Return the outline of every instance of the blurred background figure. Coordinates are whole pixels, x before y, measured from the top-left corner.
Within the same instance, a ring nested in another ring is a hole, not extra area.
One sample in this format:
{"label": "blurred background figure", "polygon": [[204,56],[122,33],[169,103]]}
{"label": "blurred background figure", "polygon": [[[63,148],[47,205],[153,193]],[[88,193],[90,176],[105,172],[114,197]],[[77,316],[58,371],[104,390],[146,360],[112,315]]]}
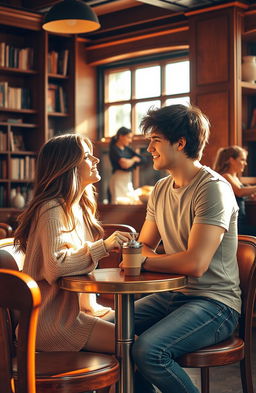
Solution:
{"label": "blurred background figure", "polygon": [[136,200],[139,200],[134,189],[132,179],[132,173],[136,166],[141,165],[145,162],[145,159],[139,154],[134,151],[129,145],[131,144],[133,135],[131,130],[125,127],[121,127],[117,132],[115,136],[112,137],[110,144],[109,156],[112,167],[112,175],[110,179],[109,188],[111,200],[111,203],[136,203]]}
{"label": "blurred background figure", "polygon": [[238,233],[256,236],[256,227],[248,224],[246,216],[245,203],[246,198],[256,198],[256,185],[249,186],[242,183],[240,179],[247,163],[247,158],[248,152],[241,147],[235,145],[224,148],[221,148],[218,150],[216,160],[214,166],[214,170],[222,175],[231,185],[233,189],[239,207],[238,226]]}

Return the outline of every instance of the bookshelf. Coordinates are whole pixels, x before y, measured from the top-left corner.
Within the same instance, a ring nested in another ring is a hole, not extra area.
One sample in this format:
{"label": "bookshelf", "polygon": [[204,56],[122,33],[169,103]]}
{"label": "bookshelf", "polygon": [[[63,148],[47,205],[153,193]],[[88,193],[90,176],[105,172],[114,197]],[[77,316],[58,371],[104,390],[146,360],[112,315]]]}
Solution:
{"label": "bookshelf", "polygon": [[39,137],[40,133],[40,101],[37,97],[36,86],[40,86],[43,73],[42,62],[42,56],[39,49],[40,35],[40,31],[35,31],[31,35],[31,30],[12,26],[0,25],[0,209],[12,209],[11,197],[13,194],[14,190],[20,190],[27,201],[33,183],[34,177],[36,154],[43,139]]}
{"label": "bookshelf", "polygon": [[47,67],[48,78],[47,99],[48,127],[48,133],[47,138],[66,132],[72,131],[74,127],[74,111],[73,107],[74,99],[74,67],[72,59],[74,59],[75,53],[75,41],[73,37],[64,35],[58,35],[48,34]]}
{"label": "bookshelf", "polygon": [[[21,210],[13,207],[12,198],[15,190],[20,190],[26,201],[31,195],[31,190],[33,186],[36,161],[37,154],[43,143],[52,136],[68,132],[75,132],[75,92],[76,82],[75,78],[76,42],[76,37],[69,35],[54,35],[41,29],[42,15],[11,8],[0,6],[0,14],[1,18],[0,27],[0,221],[7,222],[15,228],[17,215]],[[79,64],[83,66],[83,62]]]}

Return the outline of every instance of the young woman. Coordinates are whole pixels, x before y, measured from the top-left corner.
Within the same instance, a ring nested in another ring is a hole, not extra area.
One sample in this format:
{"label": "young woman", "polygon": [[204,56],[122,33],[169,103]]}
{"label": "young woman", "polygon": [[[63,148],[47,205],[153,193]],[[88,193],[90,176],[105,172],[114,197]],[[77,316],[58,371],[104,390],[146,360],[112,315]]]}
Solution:
{"label": "young woman", "polygon": [[242,174],[247,163],[247,151],[242,148],[238,146],[234,145],[226,148],[222,148],[218,150],[216,160],[214,166],[215,171],[219,173],[228,180],[232,187],[236,197],[237,202],[239,207],[238,226],[238,233],[256,236],[256,227],[252,226],[247,223],[245,208],[245,203],[246,197],[256,197],[256,185],[252,186],[247,186],[241,183],[240,178]]}
{"label": "young woman", "polygon": [[[24,266],[24,272],[32,276],[38,283],[42,296],[42,304],[40,310],[37,337],[37,350],[46,351],[75,351],[84,350],[114,353],[114,325],[101,318],[95,316],[93,306],[97,306],[96,302],[90,304],[91,296],[78,294],[61,290],[58,285],[58,279],[63,276],[89,273],[95,269],[99,260],[107,255],[109,251],[115,247],[120,247],[124,241],[128,241],[132,238],[129,233],[116,231],[104,241],[102,240],[103,230],[100,224],[95,217],[96,207],[93,184],[101,180],[97,169],[98,159],[92,155],[92,145],[88,139],[74,134],[68,134],[50,139],[41,149],[38,156],[35,189],[33,198],[29,206],[19,217],[19,225],[15,233],[15,245],[26,254]],[[96,309],[96,315],[108,311],[98,305]]]}
{"label": "young woman", "polygon": [[133,150],[129,146],[132,141],[132,131],[125,127],[121,127],[117,132],[115,136],[111,140],[110,144],[109,157],[111,162],[112,168],[113,173],[110,179],[109,188],[111,196],[111,203],[117,203],[130,197],[135,197],[133,185],[132,180],[132,171],[137,167],[135,166],[141,165],[145,162],[144,158]]}

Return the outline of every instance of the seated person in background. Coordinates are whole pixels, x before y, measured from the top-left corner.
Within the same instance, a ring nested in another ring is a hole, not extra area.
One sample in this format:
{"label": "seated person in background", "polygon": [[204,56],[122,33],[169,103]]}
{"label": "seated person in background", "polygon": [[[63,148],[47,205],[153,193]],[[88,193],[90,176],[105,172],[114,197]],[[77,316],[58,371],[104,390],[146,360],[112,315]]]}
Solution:
{"label": "seated person in background", "polygon": [[97,317],[109,310],[97,304],[94,295],[81,294],[64,291],[58,287],[58,279],[63,276],[85,274],[94,270],[97,266],[99,260],[107,255],[109,251],[115,247],[120,247],[124,241],[129,241],[132,237],[130,233],[117,231],[105,240],[102,240],[103,230],[95,216],[96,206],[93,182],[98,182],[101,178],[96,167],[100,160],[93,156],[91,141],[76,134],[67,134],[50,139],[41,149],[38,156],[34,194],[33,198],[28,207],[18,218],[19,224],[15,234],[15,245],[25,253],[24,271],[37,281],[42,297],[42,302],[39,314],[36,349],[42,351],[90,351],[114,353],[114,324]]}
{"label": "seated person in background", "polygon": [[[132,348],[132,353],[138,372],[136,376],[136,393],[148,393],[155,392],[154,385],[163,393],[198,393],[198,390],[182,367],[175,360],[184,354],[221,341],[229,337],[237,326],[241,305],[238,268],[236,256],[237,244],[237,221],[238,207],[231,186],[223,177],[199,162],[209,135],[209,121],[198,108],[181,105],[171,105],[160,109],[150,110],[141,122],[142,130],[149,140],[148,152],[152,154],[154,170],[168,170],[169,175],[157,182],[149,198],[146,217],[139,238],[143,245],[142,254],[147,257],[142,266],[146,271],[153,271],[188,275],[188,284],[185,288],[175,291],[152,294],[137,300],[135,304],[135,333],[138,337]],[[162,239],[165,254],[156,254],[156,249]]]}
{"label": "seated person in background", "polygon": [[246,219],[245,202],[246,197],[256,197],[256,185],[252,186],[246,186],[241,183],[240,178],[242,174],[247,163],[247,151],[239,146],[234,145],[229,147],[218,149],[217,156],[214,165],[214,170],[222,175],[226,179],[228,180],[232,187],[239,207],[238,224],[238,234],[251,235],[256,236],[256,227],[248,224]]}
{"label": "seated person in background", "polygon": [[132,141],[132,131],[125,127],[121,127],[117,132],[115,136],[112,137],[110,144],[109,156],[112,167],[112,175],[110,179],[109,188],[111,196],[111,203],[121,203],[132,201],[138,200],[138,197],[135,193],[132,180],[132,173],[136,166],[141,165],[145,162],[145,159],[131,148],[129,146]]}

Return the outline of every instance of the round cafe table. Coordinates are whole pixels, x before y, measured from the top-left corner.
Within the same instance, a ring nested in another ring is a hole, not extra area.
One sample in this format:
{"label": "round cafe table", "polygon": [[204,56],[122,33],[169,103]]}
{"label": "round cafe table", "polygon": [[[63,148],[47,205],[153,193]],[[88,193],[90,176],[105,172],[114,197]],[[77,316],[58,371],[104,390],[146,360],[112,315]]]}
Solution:
{"label": "round cafe table", "polygon": [[60,287],[65,290],[76,292],[97,293],[114,293],[115,301],[116,333],[115,337],[116,341],[116,355],[120,363],[120,377],[116,391],[119,393],[134,393],[134,372],[130,351],[134,338],[134,294],[161,292],[175,290],[185,287],[187,282],[186,276],[177,274],[143,272],[138,276],[125,276],[123,271],[118,268],[106,268],[104,269],[97,269],[88,275],[74,276],[68,276],[60,279]]}

